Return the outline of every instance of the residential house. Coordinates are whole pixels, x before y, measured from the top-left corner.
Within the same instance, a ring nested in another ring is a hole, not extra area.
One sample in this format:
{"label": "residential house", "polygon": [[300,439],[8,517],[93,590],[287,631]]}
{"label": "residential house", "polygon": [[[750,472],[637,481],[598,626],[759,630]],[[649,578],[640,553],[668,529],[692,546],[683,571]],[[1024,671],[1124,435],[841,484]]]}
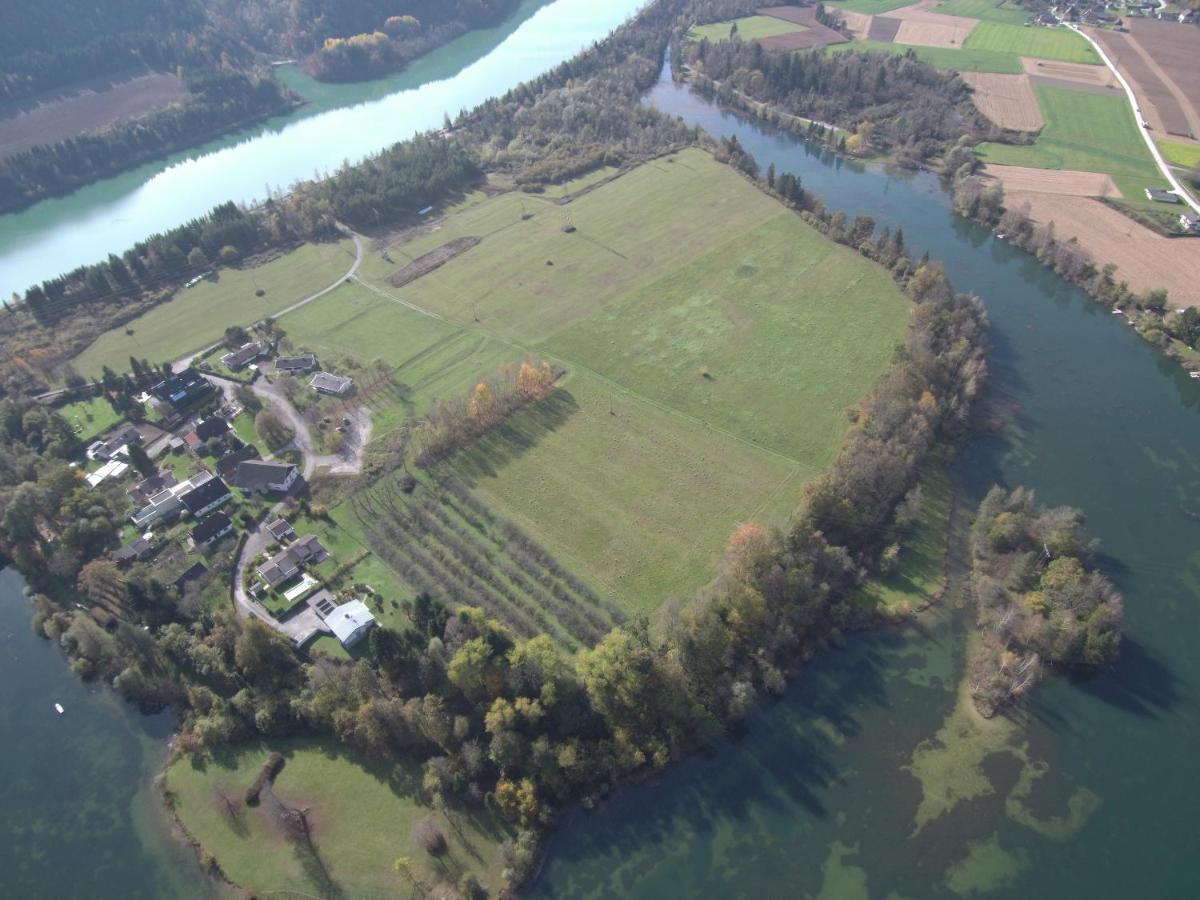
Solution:
{"label": "residential house", "polygon": [[226,454],[217,461],[215,466],[217,474],[224,478],[232,478],[241,463],[250,460],[257,459],[260,455],[258,449],[253,445],[247,444]]}
{"label": "residential house", "polygon": [[204,563],[198,561],[178,577],[173,583],[174,587],[182,593],[190,582],[194,581],[206,574],[208,570]]}
{"label": "residential house", "polygon": [[275,371],[283,373],[292,374],[311,371],[316,367],[317,361],[314,354],[309,353],[295,356],[280,356],[275,361]]}
{"label": "residential house", "polygon": [[307,563],[318,563],[327,558],[328,554],[317,536],[310,534],[296,541],[267,560],[258,569],[258,574],[270,588],[274,588],[300,571],[301,566]]}
{"label": "residential house", "polygon": [[198,549],[210,546],[232,531],[234,523],[226,513],[219,511],[205,517],[190,533],[190,539],[192,546]]}
{"label": "residential house", "polygon": [[209,477],[178,497],[184,507],[194,516],[199,519],[228,501],[232,495],[226,483],[220,478],[209,473],[203,473]]}
{"label": "residential house", "polygon": [[175,374],[152,387],[149,391],[155,399],[175,409],[183,408],[191,405],[214,391],[214,386],[195,369],[190,367],[180,373]]}
{"label": "residential house", "polygon": [[269,346],[264,342],[250,342],[244,344],[239,348],[221,357],[222,364],[233,371],[238,371],[267,352]]}
{"label": "residential house", "polygon": [[230,428],[229,423],[224,419],[218,416],[212,416],[198,423],[195,429],[195,433],[199,437],[201,441],[206,442],[215,437],[220,437],[229,432]]}
{"label": "residential house", "polygon": [[143,536],[129,544],[120,548],[112,554],[112,560],[120,564],[143,559],[153,551],[153,545]]}
{"label": "residential house", "polygon": [[324,618],[325,623],[345,648],[350,648],[362,640],[377,622],[365,603],[357,599],[334,607]]}
{"label": "residential house", "polygon": [[142,444],[142,435],[137,428],[130,424],[125,424],[113,431],[104,439],[93,442],[87,449],[86,454],[89,459],[109,460],[119,457],[128,458],[128,444]]}
{"label": "residential house", "polygon": [[155,495],[176,485],[178,481],[174,473],[170,470],[166,470],[137,482],[127,490],[127,494],[132,502],[143,506]]}
{"label": "residential house", "polygon": [[284,493],[290,490],[299,476],[299,470],[294,464],[256,460],[248,460],[239,464],[233,479],[234,486],[247,493],[264,493],[277,492]]}
{"label": "residential house", "polygon": [[310,386],[319,393],[335,396],[342,396],[346,394],[352,385],[352,379],[325,372],[317,372],[310,381]]}
{"label": "residential house", "polygon": [[1180,226],[1185,232],[1200,233],[1200,216],[1190,212],[1183,212],[1180,217]]}
{"label": "residential house", "polygon": [[1180,197],[1173,192],[1152,188],[1144,188],[1147,199],[1158,202],[1173,203],[1180,203]]}
{"label": "residential house", "polygon": [[266,529],[273,539],[278,543],[286,543],[296,538],[296,533],[288,521],[281,518],[266,524]]}

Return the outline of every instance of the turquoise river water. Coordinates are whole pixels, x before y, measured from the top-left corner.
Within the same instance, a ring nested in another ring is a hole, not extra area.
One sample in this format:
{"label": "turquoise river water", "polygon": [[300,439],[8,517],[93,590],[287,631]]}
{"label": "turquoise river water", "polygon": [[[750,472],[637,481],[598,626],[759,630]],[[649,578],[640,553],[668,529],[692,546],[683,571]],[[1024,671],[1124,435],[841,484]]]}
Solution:
{"label": "turquoise river water", "polygon": [[[966,615],[947,606],[903,628],[859,634],[804,669],[787,695],[755,716],[748,736],[673,768],[655,783],[622,792],[598,812],[578,811],[552,839],[548,861],[531,894],[540,897],[997,897],[1200,897],[1195,749],[1200,744],[1199,659],[1190,642],[1200,635],[1200,513],[1200,385],[1160,357],[1118,320],[1027,256],[952,213],[943,188],[928,175],[895,175],[846,163],[788,136],[726,114],[664,79],[648,101],[717,135],[734,135],[763,164],[796,173],[832,207],[902,229],[909,245],[944,261],[957,287],[982,296],[992,318],[992,392],[1007,428],[976,440],[955,467],[965,503],[972,503],[993,483],[1030,485],[1045,501],[1082,506],[1106,553],[1106,567],[1127,598],[1128,639],[1115,669],[1086,683],[1052,678],[1040,685],[1021,722],[983,727],[958,704]],[[167,721],[143,719],[71,675],[56,648],[31,636],[19,578],[0,576],[0,728],[6,749],[0,769],[0,890],[5,896],[187,896],[202,891],[190,863],[158,835],[145,778],[163,752]],[[325,144],[324,156],[293,165],[277,142],[306,119],[245,136],[243,154],[209,172],[209,156],[181,163],[196,178],[176,185],[180,206],[154,182],[174,170],[134,177],[121,189],[100,185],[71,212],[69,197],[0,221],[0,274],[21,285],[173,224],[224,197],[260,197],[264,182],[278,184],[358,155],[441,119],[442,110],[474,102],[550,65],[625,17],[637,4],[528,3],[512,25],[476,49],[483,57],[425,61],[448,69],[424,87],[396,83],[388,97],[319,114],[338,117],[306,138]],[[453,101],[424,95],[480,65],[493,74]],[[553,49],[535,49],[554,35],[539,17],[566,10],[591,17],[594,34],[569,17]],[[509,71],[492,57],[521,48]],[[277,165],[242,171],[261,155]],[[426,112],[385,127],[410,107]]]}

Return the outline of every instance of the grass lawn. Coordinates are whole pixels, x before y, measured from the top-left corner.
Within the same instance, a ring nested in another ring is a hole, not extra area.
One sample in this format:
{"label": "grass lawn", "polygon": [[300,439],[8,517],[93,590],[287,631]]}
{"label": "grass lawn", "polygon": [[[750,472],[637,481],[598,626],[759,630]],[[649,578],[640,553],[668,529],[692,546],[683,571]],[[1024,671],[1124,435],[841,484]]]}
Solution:
{"label": "grass lawn", "polygon": [[1019,58],[1012,54],[986,50],[976,50],[956,48],[940,48],[912,46],[869,40],[863,40],[826,47],[827,52],[839,53],[848,52],[879,52],[902,55],[911,49],[921,61],[940,69],[958,71],[989,72],[1007,74],[1019,74],[1023,72]]}
{"label": "grass lawn", "polygon": [[825,5],[831,6],[836,9],[842,9],[872,15],[883,13],[903,7],[912,5],[911,0],[835,0]]}
{"label": "grass lawn", "polygon": [[1167,187],[1140,135],[1131,110],[1125,97],[1038,85],[1034,87],[1046,124],[1033,146],[1020,146],[992,143],[979,144],[977,151],[982,159],[989,163],[1049,169],[1061,169],[1110,173],[1127,198],[1134,200],[1143,197],[1143,187]]}
{"label": "grass lawn", "polygon": [[[353,260],[353,244],[348,241],[305,245],[295,251],[258,267],[247,269],[220,268],[218,281],[207,280],[190,289],[181,289],[174,298],[121,327],[105,332],[71,363],[84,376],[98,376],[105,364],[117,371],[126,371],[130,355],[156,362],[173,361],[219,341],[228,325],[250,325],[325,287],[346,272]],[[261,299],[255,296],[256,287],[267,292]]]}
{"label": "grass lawn", "polygon": [[1169,162],[1178,166],[1189,168],[1200,164],[1200,145],[1185,143],[1163,139],[1155,139],[1160,151]]}
{"label": "grass lawn", "polygon": [[731,26],[736,22],[738,35],[742,40],[747,41],[779,35],[808,31],[807,27],[769,16],[755,15],[731,21],[724,21],[695,27],[687,35],[690,40],[697,41],[706,39],[713,43],[730,39]]}
{"label": "grass lawn", "polygon": [[1032,15],[1031,11],[1010,3],[1006,0],[947,0],[931,11],[941,14],[952,15],[1022,26]]}
{"label": "grass lawn", "polygon": [[[392,867],[396,858],[408,857],[418,880],[429,886],[446,879],[453,883],[466,871],[475,874],[486,887],[498,888],[501,867],[499,845],[509,837],[501,820],[483,811],[452,812],[454,822],[422,804],[419,798],[421,770],[400,765],[360,762],[331,741],[297,739],[241,744],[220,753],[215,760],[197,761],[190,757],[177,758],[167,770],[167,788],[174,794],[176,812],[192,836],[217,859],[228,878],[260,895],[290,891],[292,896],[408,896],[412,884]],[[254,808],[245,805],[244,794],[272,750],[282,753],[287,760],[275,783],[274,792],[288,807],[306,807],[317,855],[329,874],[329,883],[316,879],[314,860],[286,839],[271,819],[273,805],[268,798]],[[428,854],[412,845],[409,834],[415,821],[431,814],[448,843],[444,870]],[[230,800],[235,812],[230,815],[221,796]]]}
{"label": "grass lawn", "polygon": [[263,447],[258,437],[255,426],[255,414],[243,409],[232,421],[232,429],[239,439],[245,444],[257,446],[262,453]]}
{"label": "grass lawn", "polygon": [[917,519],[908,535],[902,542],[899,569],[890,577],[871,579],[859,593],[859,601],[883,612],[892,613],[915,609],[933,598],[945,583],[945,560],[947,551],[949,519],[951,511],[953,492],[946,468],[941,464],[929,469],[921,481],[922,501]]}
{"label": "grass lawn", "polygon": [[1031,27],[994,21],[983,21],[973,29],[964,44],[965,49],[989,50],[1021,56],[1080,63],[1101,64],[1101,60],[1093,47],[1081,35],[1064,28]]}
{"label": "grass lawn", "polygon": [[59,407],[55,410],[71,424],[80,440],[86,442],[101,435],[122,421],[122,417],[116,412],[105,397],[76,401]]}
{"label": "grass lawn", "polygon": [[[908,305],[883,270],[818,235],[790,212],[701,151],[691,150],[644,165],[563,205],[520,193],[470,198],[448,212],[438,229],[389,250],[394,265],[372,253],[359,272],[369,286],[346,285],[281,321],[294,344],[359,364],[377,360],[393,368],[391,388],[370,399],[378,436],[439,398],[462,395],[478,380],[533,351],[569,372],[551,415],[540,408],[524,411],[449,463],[499,515],[511,520],[626,612],[650,612],[669,594],[690,592],[711,578],[713,564],[731,531],[743,521],[782,522],[793,508],[803,483],[828,465],[847,427],[846,413],[885,367],[908,322]],[[482,241],[419,280],[395,289],[386,279],[404,262],[466,235]],[[356,536],[354,514],[333,513]]]}

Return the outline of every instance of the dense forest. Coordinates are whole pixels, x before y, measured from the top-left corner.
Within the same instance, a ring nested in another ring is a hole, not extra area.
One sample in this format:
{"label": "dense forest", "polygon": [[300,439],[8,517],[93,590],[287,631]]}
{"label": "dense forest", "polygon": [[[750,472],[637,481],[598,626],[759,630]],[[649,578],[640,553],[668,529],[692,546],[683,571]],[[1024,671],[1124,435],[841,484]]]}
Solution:
{"label": "dense forest", "polygon": [[0,160],[0,213],[15,211],[51,195],[67,192],[97,179],[109,176],[139,163],[191,145],[231,129],[280,112],[301,101],[270,77],[208,70],[187,70],[184,79],[189,95],[185,101],[162,110],[53,144],[39,146]]}
{"label": "dense forest", "polygon": [[1033,493],[1019,488],[1010,493],[998,487],[988,493],[980,508],[971,534],[972,584],[980,626],[970,653],[968,678],[972,699],[986,716],[1028,693],[1046,666],[1075,671],[1092,671],[1112,661],[1118,652],[1123,615],[1123,600],[1108,579],[1094,570],[1092,562],[1096,549],[1084,532],[1084,516],[1077,510],[1065,507],[1047,509],[1037,505]]}

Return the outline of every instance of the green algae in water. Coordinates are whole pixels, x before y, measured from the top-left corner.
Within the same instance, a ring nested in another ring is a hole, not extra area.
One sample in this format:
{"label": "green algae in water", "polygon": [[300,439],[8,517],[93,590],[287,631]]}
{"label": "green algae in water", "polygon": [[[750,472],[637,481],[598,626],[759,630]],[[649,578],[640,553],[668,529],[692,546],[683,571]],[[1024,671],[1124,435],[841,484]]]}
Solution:
{"label": "green algae in water", "polygon": [[1023,767],[1019,781],[1010,792],[1005,803],[1006,812],[1010,819],[1049,839],[1063,841],[1073,837],[1102,804],[1099,795],[1085,787],[1076,788],[1067,800],[1067,813],[1061,816],[1038,817],[1027,803],[1036,785],[1049,771],[1049,766],[1040,760]]}
{"label": "green algae in water", "polygon": [[972,842],[966,857],[953,865],[946,872],[945,885],[958,896],[971,897],[990,893],[1013,882],[1028,865],[1028,856],[1024,851],[1008,852],[1001,845],[997,835],[986,841]]}
{"label": "green algae in water", "polygon": [[846,862],[847,857],[857,856],[859,849],[859,844],[849,845],[834,840],[823,866],[823,883],[816,900],[870,900],[866,870]]}

